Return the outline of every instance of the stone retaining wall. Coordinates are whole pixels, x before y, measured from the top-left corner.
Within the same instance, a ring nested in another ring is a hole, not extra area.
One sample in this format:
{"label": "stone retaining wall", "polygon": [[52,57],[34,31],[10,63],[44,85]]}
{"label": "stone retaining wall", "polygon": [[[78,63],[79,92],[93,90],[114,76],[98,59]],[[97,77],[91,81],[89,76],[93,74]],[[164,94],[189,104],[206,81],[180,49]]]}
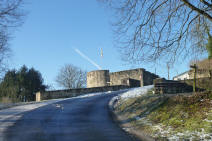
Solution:
{"label": "stone retaining wall", "polygon": [[62,90],[52,91],[40,92],[36,93],[36,101],[46,100],[51,99],[66,98],[78,96],[84,94],[91,93],[102,92],[111,91],[115,91],[123,89],[129,88],[129,86],[122,85],[118,85],[116,86],[110,86],[102,87],[88,88],[72,89]]}
{"label": "stone retaining wall", "polygon": [[185,83],[179,82],[181,81],[166,80],[162,78],[159,78],[154,80],[154,84],[155,94],[174,94],[179,93],[192,92],[193,88],[193,87],[188,85]]}
{"label": "stone retaining wall", "polygon": [[[196,80],[196,84],[197,90],[203,91],[201,90],[207,90],[212,91],[212,78],[208,77],[204,78],[197,78]],[[187,84],[191,86],[193,86],[193,81],[195,80],[192,79],[188,79],[190,80],[183,80],[179,81]]]}

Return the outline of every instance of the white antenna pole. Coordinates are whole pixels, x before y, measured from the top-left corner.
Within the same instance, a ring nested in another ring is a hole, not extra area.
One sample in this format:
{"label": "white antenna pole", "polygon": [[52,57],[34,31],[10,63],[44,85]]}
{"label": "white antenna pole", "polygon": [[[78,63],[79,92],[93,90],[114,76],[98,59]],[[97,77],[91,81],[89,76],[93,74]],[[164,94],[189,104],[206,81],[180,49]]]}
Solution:
{"label": "white antenna pole", "polygon": [[170,66],[169,62],[167,62],[167,66],[168,74],[168,81],[170,79],[169,76]]}
{"label": "white antenna pole", "polygon": [[103,63],[103,50],[104,49],[100,48],[100,58],[101,56],[100,60],[102,66]]}
{"label": "white antenna pole", "polygon": [[103,50],[104,49],[100,48],[100,54],[103,59]]}

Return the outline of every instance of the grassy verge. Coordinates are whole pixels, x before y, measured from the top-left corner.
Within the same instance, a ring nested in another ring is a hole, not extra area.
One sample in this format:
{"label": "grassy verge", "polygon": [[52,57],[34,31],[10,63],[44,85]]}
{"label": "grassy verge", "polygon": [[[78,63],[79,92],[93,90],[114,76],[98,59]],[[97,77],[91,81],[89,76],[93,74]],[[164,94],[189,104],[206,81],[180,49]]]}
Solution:
{"label": "grassy verge", "polygon": [[159,140],[166,140],[170,139],[177,140],[183,139],[194,140],[212,140],[212,92],[201,92],[203,93],[198,93],[188,96],[189,95],[184,95],[168,97],[164,96],[154,95],[150,93],[139,97],[125,100],[119,100],[115,106],[115,112],[123,117],[124,117],[122,122],[130,124],[133,129],[138,130],[147,134]]}

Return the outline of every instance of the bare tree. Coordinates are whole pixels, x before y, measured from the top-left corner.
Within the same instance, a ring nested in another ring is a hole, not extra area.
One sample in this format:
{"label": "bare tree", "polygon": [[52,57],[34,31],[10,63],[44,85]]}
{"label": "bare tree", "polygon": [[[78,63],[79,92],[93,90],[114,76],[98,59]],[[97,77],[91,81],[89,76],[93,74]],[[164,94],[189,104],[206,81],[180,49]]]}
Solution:
{"label": "bare tree", "polygon": [[86,87],[86,73],[87,75],[86,71],[84,71],[77,67],[73,65],[69,64],[68,64],[64,66],[60,69],[59,73],[56,78],[56,82],[61,86],[68,89],[75,88],[81,88]]}
{"label": "bare tree", "polygon": [[1,0],[0,3],[0,75],[4,70],[5,72],[5,66],[4,61],[9,57],[9,53],[10,49],[8,45],[8,42],[11,37],[11,34],[14,30],[14,28],[21,25],[23,21],[24,13],[21,9],[21,7],[23,4],[23,0]]}
{"label": "bare tree", "polygon": [[174,62],[178,56],[185,58],[189,55],[193,55],[205,52],[205,45],[207,41],[207,28],[211,29],[212,17],[212,0],[98,0],[109,5],[114,10],[116,15],[114,24],[113,24],[116,37],[115,41],[117,41],[118,45],[124,56],[128,61],[133,61],[137,62],[146,61],[154,61],[158,59],[165,58],[171,62]]}

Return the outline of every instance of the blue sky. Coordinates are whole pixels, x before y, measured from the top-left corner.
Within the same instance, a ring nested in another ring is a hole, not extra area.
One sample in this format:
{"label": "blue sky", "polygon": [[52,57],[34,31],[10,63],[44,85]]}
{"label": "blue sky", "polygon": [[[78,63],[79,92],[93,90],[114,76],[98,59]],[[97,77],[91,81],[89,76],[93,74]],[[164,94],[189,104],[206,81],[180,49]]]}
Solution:
{"label": "blue sky", "polygon": [[[140,67],[145,69],[151,72],[155,72],[155,66],[158,74],[163,77],[167,77],[167,71],[164,64],[160,64],[156,66],[148,64],[134,65],[130,65],[125,62],[121,61],[119,53],[113,44],[113,37],[112,28],[110,24],[112,17],[110,11],[106,9],[95,0],[32,0],[24,5],[24,9],[29,12],[24,23],[14,34],[14,39],[9,43],[13,52],[13,55],[10,61],[10,68],[14,68],[18,69],[24,64],[29,67],[33,67],[41,72],[44,79],[45,84],[52,85],[56,88],[58,88],[57,84],[54,82],[60,68],[65,64],[72,64],[88,71],[96,70],[97,68],[79,55],[73,50],[76,48],[78,49],[90,58],[104,69],[109,69],[111,72]],[[188,63],[184,62],[183,64],[179,64],[170,71],[171,77],[187,70]],[[100,55],[100,48],[103,48],[103,59]]]}

